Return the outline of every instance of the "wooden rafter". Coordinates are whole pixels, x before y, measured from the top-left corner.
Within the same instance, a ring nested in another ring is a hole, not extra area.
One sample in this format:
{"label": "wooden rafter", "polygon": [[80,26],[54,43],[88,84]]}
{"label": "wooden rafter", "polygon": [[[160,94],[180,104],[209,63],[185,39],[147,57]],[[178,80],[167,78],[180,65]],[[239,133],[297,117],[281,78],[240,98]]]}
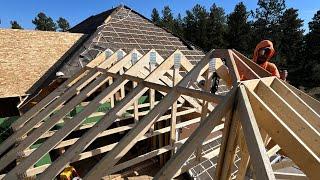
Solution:
{"label": "wooden rafter", "polygon": [[[213,157],[217,159],[215,171],[210,173],[215,179],[244,178],[251,160],[253,173],[257,179],[273,179],[278,178],[319,179],[318,171],[320,167],[320,131],[320,103],[292,86],[275,77],[270,77],[269,73],[236,50],[212,50],[194,67],[178,49],[165,59],[160,56],[155,50],[151,50],[145,54],[141,54],[135,49],[127,53],[120,49],[109,56],[105,53],[100,54],[76,75],[69,79],[25,114],[13,124],[14,134],[0,145],[0,171],[9,164],[23,155],[24,159],[6,174],[0,176],[7,179],[38,175],[40,179],[51,179],[55,177],[70,163],[89,158],[102,153],[108,153],[86,174],[85,179],[97,179],[133,166],[144,161],[164,154],[171,151],[171,158],[167,162],[162,158],[164,165],[156,175],[154,179],[170,179],[186,171],[196,164]],[[222,58],[226,60],[232,82],[232,89],[224,96],[212,94],[208,91],[211,85],[211,73],[209,69],[209,61],[213,58]],[[158,147],[155,143],[149,152],[117,164],[137,142],[158,137],[156,136],[170,134],[170,142]],[[129,132],[118,142],[104,145],[92,150],[85,149],[98,138],[125,132]],[[51,164],[46,164],[39,167],[32,166],[52,149],[69,148]],[[65,116],[88,97],[98,91],[101,92],[90,102],[85,104],[84,109],[70,120],[66,120]],[[198,128],[187,138],[181,139],[175,136],[177,130],[195,124],[199,124]],[[201,152],[201,146],[218,139],[222,139],[220,146],[204,156]],[[269,158],[277,153],[284,153],[291,159],[271,165]],[[296,164],[304,174],[284,173],[276,171]],[[81,129],[88,129],[81,137],[65,139],[70,133]],[[105,112],[95,112],[98,107],[105,102],[111,102],[111,109]],[[240,166],[237,173],[232,172],[236,154],[241,154]],[[113,123],[126,120],[131,118],[135,120],[131,124],[110,128]],[[138,104],[138,99],[149,91],[149,103]],[[101,117],[100,121],[88,124],[82,124],[87,117]],[[177,121],[177,118],[197,112],[198,116],[184,121]],[[181,55],[181,68],[173,66],[176,53]],[[40,138],[46,141],[38,148],[28,149]],[[166,121],[170,123],[166,126],[156,129],[153,123]],[[223,133],[206,141],[209,134],[218,131]],[[186,165],[183,165],[194,151],[196,158]],[[64,121],[62,129],[52,130],[55,125]],[[205,80],[205,88],[201,89],[198,85],[199,80]],[[125,88],[131,81],[134,86],[126,93]],[[156,101],[155,96],[156,92],[160,93],[164,96]],[[128,110],[132,111],[126,116],[121,116]],[[133,62],[133,55],[137,56],[137,61]],[[154,57],[155,63],[148,63]],[[179,71],[184,71],[186,75],[182,75]],[[15,147],[11,148],[15,143],[19,144]]]}

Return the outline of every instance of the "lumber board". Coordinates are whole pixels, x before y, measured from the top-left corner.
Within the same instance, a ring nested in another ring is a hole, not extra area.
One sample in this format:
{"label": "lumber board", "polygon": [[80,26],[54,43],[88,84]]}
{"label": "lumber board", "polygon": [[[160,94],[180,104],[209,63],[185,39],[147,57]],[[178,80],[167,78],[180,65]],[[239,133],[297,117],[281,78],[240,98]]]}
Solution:
{"label": "lumber board", "polygon": [[[184,87],[177,86],[179,87],[175,87],[181,94],[202,100],[205,99],[208,101],[215,103],[220,103],[223,98],[223,96],[210,93],[198,90],[193,89],[189,89]],[[118,75],[113,73],[106,72],[105,74],[106,74],[112,77],[117,78],[122,77],[129,80],[144,84],[144,86],[145,86],[151,89],[156,89],[154,90],[165,92],[167,93],[171,91],[172,87],[170,87],[156,83],[152,82],[143,81],[143,79],[131,75],[127,75],[125,74],[121,76]]]}
{"label": "lumber board", "polygon": [[318,101],[314,98],[310,96],[304,92],[291,85],[287,82],[284,82],[287,87],[289,88],[296,94],[306,103],[312,108],[319,114],[320,114],[320,102]]}
{"label": "lumber board", "polygon": [[[204,91],[209,92],[212,85],[212,81],[211,81],[213,73],[214,72],[210,72],[208,68],[206,75],[204,89]],[[208,103],[210,103],[205,100],[203,100],[202,105],[201,114],[201,118],[200,125],[202,122],[206,117],[208,113]],[[201,157],[202,147],[198,147],[200,148],[197,148],[195,153],[196,157],[196,158],[199,162],[201,159]]]}
{"label": "lumber board", "polygon": [[[144,88],[143,84],[138,84],[138,86],[134,89],[121,101],[112,109],[96,124],[87,132],[57,160],[51,165],[52,169],[59,170],[57,173],[63,168],[66,163],[70,161],[73,157],[80,153],[87,147],[95,140],[99,133],[106,129],[128,108],[131,104],[148,90],[148,88]],[[145,81],[155,81],[163,75],[173,64],[173,53],[169,58],[158,66],[155,70],[150,73],[148,77],[145,78]],[[137,66],[141,66],[141,60],[143,60],[143,56],[140,60],[125,73],[131,75],[138,70]],[[46,177],[51,178],[57,174],[53,170],[49,170],[45,174]],[[137,127],[143,120],[138,122]],[[161,100],[158,105],[161,104]],[[150,113],[145,116],[148,116],[151,112]],[[109,155],[112,151],[108,153]],[[127,137],[129,136],[124,136]]]}
{"label": "lumber board", "polygon": [[[95,156],[99,154],[105,153],[108,152],[114,148],[118,143],[117,142],[115,143],[109,144],[92,150],[84,152],[74,157],[71,161],[72,162],[80,161],[81,160]],[[170,132],[170,128],[168,127],[164,127],[166,128],[162,128],[155,131],[155,133],[148,133],[146,134],[137,141],[141,141],[151,137],[169,132]],[[199,122],[200,118],[196,118],[177,124],[177,128],[181,129],[182,128],[195,123]],[[51,167],[47,165],[42,165],[46,168],[40,168],[44,170],[42,171],[36,170],[37,174],[41,173],[41,172],[45,171],[44,173],[40,175],[40,179],[47,176],[47,174],[45,170],[49,167],[51,168]],[[35,173],[31,173],[30,171],[29,175],[36,175]],[[216,131],[220,129],[222,128],[220,126],[219,129],[216,129]],[[168,119],[169,117],[165,118]],[[67,165],[68,164],[64,165],[67,166]],[[48,171],[50,170],[49,168]]]}
{"label": "lumber board", "polygon": [[222,139],[220,147],[220,150],[218,158],[217,163],[215,170],[214,178],[217,179],[219,179],[221,176],[224,160],[224,156],[225,154],[228,141],[228,137],[230,133],[231,124],[232,120],[231,120],[233,116],[233,109],[235,109],[233,106],[229,112],[228,112],[224,118],[224,128],[222,132]]}
{"label": "lumber board", "polygon": [[125,52],[121,49],[118,50],[114,53],[106,60],[104,61],[100,64],[99,65],[98,67],[100,68],[107,69],[111,67],[118,59],[118,57],[117,56],[119,51],[121,51],[125,57],[126,53],[127,52]]}
{"label": "lumber board", "polygon": [[[80,154],[75,158],[71,161],[74,162],[87,158],[103,153],[110,151],[117,143],[114,143],[89,151]],[[27,173],[27,177],[32,176],[39,174],[43,172],[51,165],[47,164],[46,164],[39,167],[33,168],[28,169],[26,175]],[[165,133],[170,131],[171,130],[167,127],[163,128],[156,131],[155,134],[149,133],[142,137],[139,141],[145,140],[147,138],[153,137],[157,135]],[[178,125],[178,128],[182,128],[195,123],[199,122],[200,118],[195,118]],[[215,126],[217,127],[212,130],[212,133],[215,132],[219,131],[224,128],[222,123],[221,125]],[[221,135],[216,137],[215,137],[204,142],[203,145],[205,145],[208,143],[212,142],[212,141],[221,137]],[[179,148],[182,144],[181,143],[186,141],[179,140],[181,141],[177,142]],[[120,163],[118,167],[118,165],[115,166],[113,170],[118,169],[120,165]],[[126,165],[129,163],[123,162],[122,164],[121,162],[121,166]],[[207,157],[204,159],[210,159],[207,154],[203,157]],[[170,118],[169,115],[166,119]],[[160,120],[164,118],[164,116],[160,119]],[[140,159],[139,156],[138,159]],[[130,160],[129,160],[129,161],[133,162]]]}
{"label": "lumber board", "polygon": [[270,87],[280,96],[287,102],[289,103],[292,108],[293,108],[302,116],[319,132],[320,132],[320,115],[314,110],[297,95],[280,80],[276,79],[271,83]]}
{"label": "lumber board", "polygon": [[250,159],[250,158],[247,146],[246,141],[244,137],[243,131],[244,130],[240,129],[239,134],[240,145],[239,145],[241,156],[241,158],[240,163],[238,167],[238,171],[236,176],[236,180],[243,180],[245,178],[245,174],[246,174]]}
{"label": "lumber board", "polygon": [[280,152],[280,148],[281,149],[279,145],[276,145],[274,146],[270,149],[267,151],[267,154],[270,159],[273,155],[275,155],[279,150]]}
{"label": "lumber board", "polygon": [[[116,164],[124,154],[128,152],[132,146],[136,143],[138,138],[144,135],[155,121],[169,108],[176,99],[181,95],[176,91],[174,87],[171,92],[170,92],[156,105],[154,109],[139,122],[135,128],[129,131],[128,135],[123,138],[115,148],[111,151],[103,158],[99,162],[99,163],[92,168],[86,176],[85,179],[95,178],[99,178],[107,174],[109,174],[108,170]],[[197,64],[197,66],[192,69],[177,85],[178,86],[187,87],[195,80],[194,77],[197,77],[202,69],[208,62],[211,55],[212,51],[207,54],[205,58]],[[168,63],[169,67],[173,67],[173,53],[170,57],[171,61],[164,61],[157,69],[164,63]],[[154,70],[149,76],[156,74]],[[153,79],[146,78],[147,82]],[[106,162],[108,162],[106,166]],[[183,60],[183,54],[182,57]]]}
{"label": "lumber board", "polygon": [[240,85],[239,96],[239,100],[238,98],[239,103],[238,110],[239,110],[240,120],[243,130],[244,138],[245,136],[247,146],[252,162],[256,178],[259,179],[275,179],[271,165],[265,149],[264,142],[259,131],[259,128],[255,116],[251,107],[250,102],[245,89],[244,85]]}
{"label": "lumber board", "polygon": [[93,91],[97,89],[107,81],[107,77],[103,75],[102,75],[95,81],[86,88],[77,96],[70,101],[64,106],[61,108],[59,112],[51,117],[42,125],[38,128],[36,129],[30,134],[15,148],[11,150],[2,157],[1,157],[0,161],[3,162],[0,166],[1,170],[14,160],[16,159],[20,152],[26,149],[36,142],[42,135],[44,133],[50,130],[59,121],[77,105],[93,93]]}
{"label": "lumber board", "polygon": [[[92,170],[88,173],[86,178],[90,179],[91,178],[99,178],[105,175],[110,173],[108,173],[108,169],[110,170],[114,165],[118,161],[119,161],[121,157],[129,151],[132,146],[136,143],[138,139],[146,133],[154,122],[165,113],[165,112],[179,96],[179,94],[174,91],[172,92],[174,93],[168,93],[160,102],[156,105],[154,109],[149,112],[135,127],[135,128],[130,131],[129,132],[124,138],[122,138],[118,145],[103,158],[99,162]],[[105,162],[110,162],[106,164]],[[105,173],[107,170],[106,174]]]}
{"label": "lumber board", "polygon": [[88,72],[92,72],[90,70],[99,65],[106,59],[105,53],[101,53],[95,58],[91,61],[83,68],[73,76],[67,80],[61,85],[32,108],[32,109],[27,112],[20,118],[12,124],[12,128],[15,130],[19,129],[22,125],[38,112],[56,97],[60,95],[66,91],[64,90],[66,90],[72,86],[86,75],[87,75]]}
{"label": "lumber board", "polygon": [[[293,160],[310,179],[318,179],[319,177],[317,172],[320,168],[320,160],[318,156],[310,150],[298,136],[265,104],[254,92],[247,89],[247,94],[249,98],[255,116],[258,124],[267,131],[267,132],[272,138],[281,148],[286,154],[289,158]],[[265,120],[268,119],[268,121]]]}
{"label": "lumber board", "polygon": [[[116,129],[106,130],[102,132],[97,136],[100,137],[101,137],[109,135],[116,133],[125,131],[129,129],[130,129],[131,125],[129,125],[125,126],[117,127]],[[79,138],[73,138],[61,142],[55,147],[54,148],[54,149],[58,149],[64,147],[69,146],[75,143]],[[188,109],[177,113],[177,116],[179,116],[194,112],[196,112],[195,109]],[[27,156],[33,152],[36,148],[35,149],[31,149],[25,150],[23,154],[26,156]],[[87,125],[83,128],[79,127],[78,129],[84,129],[92,127],[96,123],[91,123]],[[146,115],[150,111],[142,111],[144,112],[139,112],[139,115],[142,116]],[[171,118],[167,115],[166,116],[162,116],[159,120],[160,121]],[[132,118],[132,116],[128,116],[130,117],[123,117],[119,118],[119,122],[121,120]],[[54,131],[53,133],[55,133]]]}
{"label": "lumber board", "polygon": [[214,57],[217,58],[224,58],[226,60],[226,64],[230,71],[230,74],[233,82],[232,85],[235,86],[237,85],[237,81],[238,82],[241,80],[239,74],[239,72],[234,59],[232,55],[232,51],[231,50],[223,49],[217,49],[214,54]]}
{"label": "lumber board", "polygon": [[14,122],[13,123],[11,126],[14,131],[16,131],[20,128],[31,118],[40,111],[46,106],[53,101],[67,89],[84,76],[89,72],[90,72],[90,68],[86,67],[84,67],[74,76],[73,76],[67,80],[61,85],[52,92],[38,103],[31,109],[24,114],[17,120]]}
{"label": "lumber board", "polygon": [[125,84],[127,80],[119,79],[117,79],[113,84],[106,89],[100,94],[80,113],[75,116],[72,121],[68,121],[62,128],[47,140],[35,151],[31,154],[13,169],[5,176],[10,179],[10,178],[15,177],[18,173],[22,173],[26,171],[27,169],[33,165],[40,159],[48,152],[51,150],[68,135],[75,129],[84,121],[86,116],[90,115],[92,113],[97,109],[99,105],[104,103],[106,100],[110,98],[110,94],[113,94],[118,91],[121,86],[121,84]]}
{"label": "lumber board", "polygon": [[223,162],[221,170],[222,170],[219,179],[230,179],[231,173],[232,168],[235,156],[237,145],[238,137],[238,133],[240,126],[240,124],[237,110],[232,114],[231,121],[232,121],[230,126],[228,138],[227,136],[227,142],[224,155],[222,156],[223,158]]}
{"label": "lumber board", "polygon": [[[13,134],[6,139],[0,146],[0,152],[4,152],[5,151],[15,143],[20,138],[25,135],[32,130],[33,130],[34,126],[50,115],[50,114],[64,103],[77,92],[77,88],[83,83],[88,83],[95,78],[93,75],[93,78],[88,75],[92,74],[90,73],[79,81],[66,92],[62,94],[63,95],[49,105],[42,111],[30,120],[26,124]],[[100,74],[94,71],[93,70],[93,74],[98,74],[96,75]],[[0,169],[3,169],[2,165],[0,165]]]}
{"label": "lumber board", "polygon": [[187,141],[177,152],[165,165],[166,166],[162,167],[160,171],[156,174],[155,179],[171,179],[181,167],[193,152],[197,146],[203,142],[203,141],[214,128],[226,113],[228,109],[232,108],[233,105],[236,88],[233,88],[228,94],[224,102],[223,102],[216,107],[208,116],[203,122],[192,134]]}
{"label": "lumber board", "polygon": [[[171,108],[171,115],[170,128],[171,126],[170,133],[170,145],[173,147],[176,141],[176,133],[177,115],[176,117],[177,111],[177,101],[174,101]],[[178,77],[177,77],[179,73],[179,68],[174,67],[173,80],[173,86],[177,86],[176,85],[178,82]],[[171,154],[172,156],[175,152],[175,149],[173,148]]]}
{"label": "lumber board", "polygon": [[[90,115],[96,108],[99,104],[100,103],[102,103],[107,100],[109,95],[110,97],[110,91],[112,92],[111,95],[118,91],[120,87],[129,81],[121,78],[118,78],[117,81],[110,86],[94,100],[95,102],[90,107],[86,107],[84,111],[77,115],[78,119],[72,121],[73,123],[66,124],[63,128],[56,133],[48,140],[43,144],[48,144],[49,141],[53,142],[52,145],[43,146],[43,145],[32,154],[30,156],[34,158],[31,162],[30,160],[25,162],[25,164],[23,168],[20,167],[20,169],[30,168],[30,164],[33,165],[32,163],[35,163],[37,158],[40,159],[42,155],[43,156],[45,151],[49,151],[50,150],[60,142],[64,137],[70,133],[81,124],[85,117],[86,116]],[[16,166],[16,168],[12,170],[9,174],[9,175],[13,174],[14,176],[14,170],[18,168]],[[141,61],[139,61],[133,67],[137,66],[141,64]],[[129,74],[134,72],[130,68],[128,71]],[[64,129],[68,129],[65,132]],[[44,149],[40,151],[41,148]],[[22,163],[18,165],[21,166]]]}
{"label": "lumber board", "polygon": [[235,53],[231,53],[232,55],[235,59],[236,64],[239,72],[240,74],[241,80],[245,80],[254,79],[260,78],[260,76],[255,73],[249,66],[238,57]]}
{"label": "lumber board", "polygon": [[286,123],[288,127],[294,131],[303,141],[307,146],[319,156],[320,154],[320,133],[294,109],[282,98],[272,89],[265,84],[264,84],[261,80],[255,90],[255,92],[269,107],[270,108]]}
{"label": "lumber board", "polygon": [[243,61],[256,73],[261,77],[267,77],[272,75],[269,72],[262,68],[254,62],[246,57],[242,54],[237,51],[238,50],[232,49],[233,53],[235,54]]}
{"label": "lumber board", "polygon": [[307,178],[307,176],[303,174],[295,173],[278,172],[277,172],[274,173],[276,178],[279,179],[283,179],[298,180],[307,180],[310,178]]}

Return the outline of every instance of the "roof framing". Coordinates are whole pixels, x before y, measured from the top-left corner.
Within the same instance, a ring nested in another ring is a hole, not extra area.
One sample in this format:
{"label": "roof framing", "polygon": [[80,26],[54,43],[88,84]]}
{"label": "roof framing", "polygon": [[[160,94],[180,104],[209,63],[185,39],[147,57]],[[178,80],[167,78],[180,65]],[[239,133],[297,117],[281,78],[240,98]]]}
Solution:
{"label": "roof framing", "polygon": [[[26,177],[38,174],[40,179],[51,179],[55,177],[69,164],[98,154],[107,153],[85,176],[84,179],[97,179],[114,173],[170,151],[170,158],[156,175],[154,179],[170,179],[188,170],[191,166],[214,156],[218,159],[215,172],[211,172],[216,179],[230,179],[235,155],[238,151],[242,156],[236,179],[243,179],[250,160],[252,163],[255,177],[259,179],[273,179],[281,177],[307,177],[311,179],[319,179],[317,171],[320,167],[320,142],[320,119],[318,102],[275,77],[269,77],[268,73],[235,50],[211,50],[195,67],[191,64],[181,51],[177,50],[164,60],[155,50],[151,50],[145,54],[141,54],[135,49],[127,53],[120,49],[110,55],[101,53],[83,69],[63,84],[35,106],[14,123],[12,127],[16,132],[0,145],[1,163],[0,170],[4,169],[8,164],[22,157],[21,162],[2,177],[6,179]],[[209,80],[212,74],[209,68],[209,64],[212,58],[225,58],[232,78],[232,87],[226,95],[212,94],[208,92],[210,85]],[[169,133],[171,141],[144,154],[123,162],[118,163],[137,142],[159,135]],[[129,131],[119,142],[108,144],[92,150],[87,149],[96,139],[124,131]],[[33,167],[41,158],[53,149],[58,149],[64,147],[69,148],[51,164],[47,164],[39,167]],[[200,123],[199,127],[187,139],[180,139],[175,136],[175,130],[195,123]],[[100,92],[91,102],[87,103],[83,110],[71,119],[66,118],[69,112],[95,92]],[[269,157],[280,149],[291,159],[291,163],[271,164]],[[201,146],[217,138],[222,138],[221,146],[208,154],[201,154]],[[275,170],[287,166],[295,163],[304,174],[286,174]],[[130,125],[111,128],[112,124],[132,117],[135,121]],[[177,117],[194,112],[199,113],[198,117],[183,121],[176,121]],[[80,129],[88,129],[81,137],[67,139],[69,134]],[[108,111],[100,113],[95,112],[98,107],[109,101],[112,107]],[[87,117],[97,116],[98,113],[102,118],[97,122],[89,124],[83,124]],[[149,93],[150,103],[138,104],[138,100],[144,93]],[[171,123],[167,126],[155,129],[154,123],[170,119]],[[34,149],[30,148],[37,140],[46,138],[44,142],[40,147]],[[197,159],[189,164],[184,164],[195,151]],[[207,140],[209,134],[222,130],[222,134]],[[199,88],[197,81],[207,79],[204,89]],[[62,129],[52,130],[55,125],[62,122],[64,123]],[[156,101],[154,97],[155,92],[161,93],[163,97]],[[275,144],[271,149],[267,146],[271,139]],[[131,91],[126,92],[124,87],[132,85]],[[150,110],[144,111],[140,107],[149,107]],[[138,61],[134,62],[132,57],[137,55]],[[124,116],[129,110],[134,110],[128,116]],[[121,94],[119,99],[114,98],[117,93]]]}

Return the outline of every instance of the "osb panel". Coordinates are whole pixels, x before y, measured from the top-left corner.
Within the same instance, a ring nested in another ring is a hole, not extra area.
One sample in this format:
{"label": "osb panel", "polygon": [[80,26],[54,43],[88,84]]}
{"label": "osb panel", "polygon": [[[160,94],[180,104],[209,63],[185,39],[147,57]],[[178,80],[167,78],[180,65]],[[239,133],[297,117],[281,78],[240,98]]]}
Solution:
{"label": "osb panel", "polygon": [[39,79],[45,74],[47,70],[63,56],[77,41],[81,38],[82,34],[70,33],[23,30],[0,29],[0,97],[4,97],[25,95],[25,92]]}

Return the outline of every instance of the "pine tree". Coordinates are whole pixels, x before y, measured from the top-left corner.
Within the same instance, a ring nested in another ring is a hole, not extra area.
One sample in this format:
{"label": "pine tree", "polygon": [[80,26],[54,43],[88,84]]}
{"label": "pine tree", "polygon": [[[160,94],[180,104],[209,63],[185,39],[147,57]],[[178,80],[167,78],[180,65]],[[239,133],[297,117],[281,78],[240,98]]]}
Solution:
{"label": "pine tree", "polygon": [[195,44],[196,40],[196,36],[195,33],[197,29],[196,20],[194,15],[191,10],[187,10],[186,13],[186,15],[183,20],[184,24],[183,25],[183,33],[185,38],[189,41]]}
{"label": "pine tree", "polygon": [[183,37],[184,33],[183,30],[184,32],[183,27],[183,22],[180,12],[177,17],[177,18],[174,19],[174,26],[173,33],[181,37]]}
{"label": "pine tree", "polygon": [[227,19],[227,26],[228,24],[226,39],[228,44],[228,48],[233,48],[247,55],[251,55],[252,54],[252,50],[250,46],[251,38],[251,26],[249,20],[248,22],[248,18],[250,14],[251,13],[247,11],[246,6],[242,3],[244,2],[241,2],[235,6],[234,11],[230,14],[229,15]]}
{"label": "pine tree", "polygon": [[320,10],[316,12],[316,13],[309,24],[309,32],[306,36],[305,38],[306,42],[306,59],[304,67],[305,73],[307,77],[309,82],[312,83],[309,85],[315,86],[313,85],[319,86],[320,80],[320,42]]}
{"label": "pine tree", "polygon": [[59,31],[64,32],[66,32],[70,27],[69,22],[65,19],[61,17],[57,20],[57,24],[59,28]]}
{"label": "pine tree", "polygon": [[51,17],[48,17],[42,12],[41,11],[33,21],[32,19],[32,23],[35,24],[36,28],[35,28],[36,30],[47,31],[56,31],[57,28],[55,23],[52,19]]}
{"label": "pine tree", "polygon": [[10,21],[11,27],[11,29],[23,29],[18,23],[17,21]]}
{"label": "pine tree", "polygon": [[208,44],[209,49],[216,48],[226,48],[227,45],[225,41],[226,29],[226,18],[224,10],[222,7],[218,7],[216,4],[213,4],[210,9],[209,21],[208,28],[208,32],[209,38],[208,36],[209,42],[209,46]]}
{"label": "pine tree", "polygon": [[185,37],[191,42],[205,50],[209,50],[208,43],[208,34],[207,30],[208,24],[208,17],[209,15],[204,6],[202,6],[198,4],[196,4],[192,9],[191,11],[187,11],[187,15],[185,19],[184,20],[186,25],[185,30]]}
{"label": "pine tree", "polygon": [[[282,51],[280,50],[281,44],[281,31],[279,25],[280,18],[283,14],[284,11],[286,7],[285,2],[285,0],[259,0],[258,3],[258,7],[256,10],[256,20],[254,23],[254,36],[252,37],[255,37],[252,42],[256,44],[262,40],[264,39],[268,39],[272,41],[273,41],[275,49],[278,51]],[[279,53],[278,52],[276,59],[279,62],[281,58],[281,54]]]}
{"label": "pine tree", "polygon": [[295,66],[301,63],[301,61],[299,58],[299,54],[301,54],[301,52],[303,44],[303,34],[304,30],[302,29],[303,25],[303,20],[299,18],[298,17],[298,11],[297,9],[289,8],[291,9],[287,9],[281,17],[279,22],[279,26],[281,31],[281,52],[280,52],[282,56],[282,62],[284,66]]}
{"label": "pine tree", "polygon": [[157,25],[160,25],[161,21],[159,13],[157,9],[155,7],[152,11],[151,17],[151,21]]}
{"label": "pine tree", "polygon": [[161,26],[167,28],[168,30],[173,31],[174,27],[174,20],[173,15],[169,6],[165,6],[163,10],[162,11]]}

